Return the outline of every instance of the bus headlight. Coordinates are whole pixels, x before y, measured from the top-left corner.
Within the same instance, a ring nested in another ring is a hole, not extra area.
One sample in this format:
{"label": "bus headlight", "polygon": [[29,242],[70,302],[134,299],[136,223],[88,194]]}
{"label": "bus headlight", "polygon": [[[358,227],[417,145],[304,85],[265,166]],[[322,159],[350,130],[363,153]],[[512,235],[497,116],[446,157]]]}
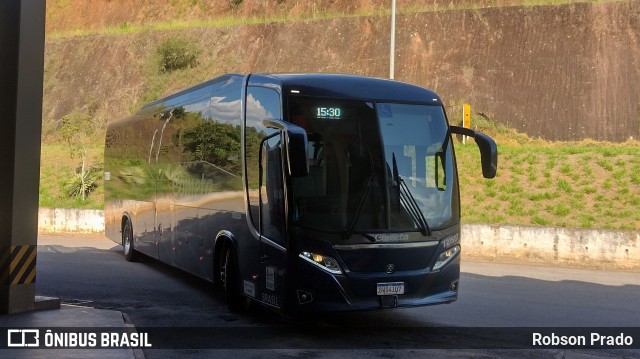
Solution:
{"label": "bus headlight", "polygon": [[441,269],[443,267],[453,259],[460,251],[460,246],[458,245],[452,246],[454,247],[449,248],[440,254],[437,260],[432,269],[434,271]]}
{"label": "bus headlight", "polygon": [[335,274],[342,274],[342,271],[338,263],[335,259],[331,257],[313,253],[307,252],[302,252],[299,257],[316,266],[330,273]]}

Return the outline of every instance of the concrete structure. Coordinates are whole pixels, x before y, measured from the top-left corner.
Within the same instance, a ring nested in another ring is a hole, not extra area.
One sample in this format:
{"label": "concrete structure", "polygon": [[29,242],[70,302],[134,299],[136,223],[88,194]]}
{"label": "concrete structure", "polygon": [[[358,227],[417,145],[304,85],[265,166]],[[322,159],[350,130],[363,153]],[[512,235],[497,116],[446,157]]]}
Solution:
{"label": "concrete structure", "polygon": [[59,209],[39,208],[38,225],[39,231],[47,233],[100,233],[104,232],[104,215],[102,210]]}
{"label": "concrete structure", "polygon": [[3,116],[0,120],[0,152],[3,156],[3,164],[0,173],[0,313],[14,313],[33,310],[35,297],[37,225],[42,107],[44,55],[45,0],[5,0],[0,2],[0,48],[2,52],[0,59],[0,112]]}
{"label": "concrete structure", "polygon": [[517,260],[536,263],[553,264],[606,269],[629,269],[636,270],[640,269],[640,232],[634,231],[611,231],[595,229],[582,229],[504,226],[494,226],[478,224],[470,224],[462,226],[462,233],[463,253],[470,258],[486,260],[501,261]]}

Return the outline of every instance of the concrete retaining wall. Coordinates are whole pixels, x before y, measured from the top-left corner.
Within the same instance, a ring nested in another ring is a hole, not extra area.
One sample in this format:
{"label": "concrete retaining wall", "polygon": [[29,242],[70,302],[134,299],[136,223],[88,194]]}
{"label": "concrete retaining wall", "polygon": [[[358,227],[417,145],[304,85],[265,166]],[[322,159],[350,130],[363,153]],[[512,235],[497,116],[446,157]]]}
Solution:
{"label": "concrete retaining wall", "polygon": [[[597,268],[640,270],[640,231],[615,231],[535,227],[504,226],[476,224],[462,225],[461,239],[464,258],[487,260],[500,262],[515,261]],[[39,208],[39,231],[47,233],[99,233],[104,231],[104,216],[102,210],[51,209]]]}
{"label": "concrete retaining wall", "polygon": [[46,233],[95,233],[104,232],[104,215],[102,210],[57,209],[40,208],[38,222],[39,231]]}
{"label": "concrete retaining wall", "polygon": [[462,227],[461,237],[464,257],[478,259],[500,261],[511,260],[550,264],[555,264],[608,269],[640,269],[640,232],[634,231],[615,231],[537,227],[499,226],[476,224],[469,224]]}

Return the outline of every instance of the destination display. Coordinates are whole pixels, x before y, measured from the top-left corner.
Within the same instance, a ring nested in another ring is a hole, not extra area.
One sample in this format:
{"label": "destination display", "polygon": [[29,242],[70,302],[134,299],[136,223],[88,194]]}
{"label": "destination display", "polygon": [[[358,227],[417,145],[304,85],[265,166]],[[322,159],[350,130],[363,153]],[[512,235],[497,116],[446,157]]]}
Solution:
{"label": "destination display", "polygon": [[320,119],[340,119],[342,115],[342,109],[338,107],[317,107],[315,111],[316,117]]}

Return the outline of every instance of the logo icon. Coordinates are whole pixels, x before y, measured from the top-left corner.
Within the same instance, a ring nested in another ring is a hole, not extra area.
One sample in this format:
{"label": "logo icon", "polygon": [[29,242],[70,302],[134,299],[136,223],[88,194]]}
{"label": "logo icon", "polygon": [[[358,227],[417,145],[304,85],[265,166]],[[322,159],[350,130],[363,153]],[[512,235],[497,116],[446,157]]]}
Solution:
{"label": "logo icon", "polygon": [[39,329],[8,329],[7,346],[9,347],[39,347]]}
{"label": "logo icon", "polygon": [[387,274],[391,274],[394,273],[395,269],[395,268],[394,264],[388,264],[386,267],[386,272]]}

